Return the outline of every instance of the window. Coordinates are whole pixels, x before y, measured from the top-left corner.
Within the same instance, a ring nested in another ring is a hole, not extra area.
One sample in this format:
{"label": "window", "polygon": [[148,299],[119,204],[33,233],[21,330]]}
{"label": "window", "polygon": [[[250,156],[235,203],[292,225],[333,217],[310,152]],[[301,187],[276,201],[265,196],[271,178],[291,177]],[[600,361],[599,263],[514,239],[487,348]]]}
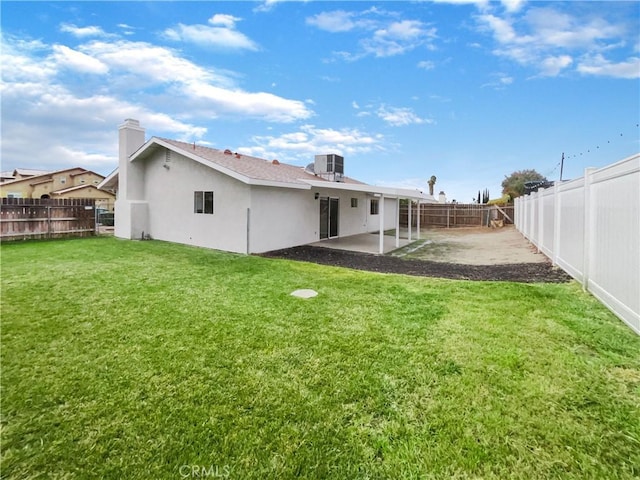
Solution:
{"label": "window", "polygon": [[358,206],[358,198],[351,198],[351,207],[353,208],[357,208]]}
{"label": "window", "polygon": [[371,199],[370,204],[370,214],[373,215],[378,215],[379,213],[379,200],[377,199]]}
{"label": "window", "polygon": [[201,214],[214,214],[214,191],[194,191],[194,213]]}

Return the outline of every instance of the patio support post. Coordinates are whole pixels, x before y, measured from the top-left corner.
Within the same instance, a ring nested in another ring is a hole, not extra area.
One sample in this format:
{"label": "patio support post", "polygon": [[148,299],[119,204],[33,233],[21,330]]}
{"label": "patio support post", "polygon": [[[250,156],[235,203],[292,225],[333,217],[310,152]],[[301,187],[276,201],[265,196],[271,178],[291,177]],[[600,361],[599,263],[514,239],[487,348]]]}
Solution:
{"label": "patio support post", "polygon": [[421,236],[420,235],[420,200],[418,199],[416,203],[417,203],[417,230],[416,234],[417,240],[420,240]]}
{"label": "patio support post", "polygon": [[397,197],[396,202],[396,222],[395,243],[395,247],[398,248],[400,247],[400,197]]}
{"label": "patio support post", "polygon": [[382,193],[379,200],[379,254],[383,255],[384,251],[384,208],[385,198]]}
{"label": "patio support post", "polygon": [[407,199],[408,209],[408,239],[410,243],[412,239],[412,199]]}

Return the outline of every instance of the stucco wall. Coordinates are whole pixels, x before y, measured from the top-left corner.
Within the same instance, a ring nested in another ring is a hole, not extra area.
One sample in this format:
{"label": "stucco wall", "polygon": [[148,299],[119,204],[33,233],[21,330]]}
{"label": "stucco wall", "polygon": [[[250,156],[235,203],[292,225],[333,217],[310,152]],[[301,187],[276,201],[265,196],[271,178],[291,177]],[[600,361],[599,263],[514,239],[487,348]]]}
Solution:
{"label": "stucco wall", "polygon": [[[249,205],[249,188],[240,182],[218,173],[214,170],[177,154],[172,154],[170,163],[165,163],[165,149],[160,149],[150,158],[142,160],[144,173],[143,197],[148,203],[148,233],[156,239],[241,253],[246,253],[247,236],[246,231],[246,211]],[[214,214],[194,214],[194,191],[214,191]]]}
{"label": "stucco wall", "polygon": [[[364,193],[335,190],[328,188],[313,188],[309,190],[300,190],[264,187],[251,187],[250,239],[250,253],[257,253],[311,243],[319,240],[320,212],[320,202],[315,197],[316,193],[321,197],[339,198],[339,220],[338,233],[340,237],[375,231],[379,231],[379,215],[370,215],[370,197]],[[396,228],[396,199],[385,199],[385,229]],[[357,198],[358,207],[351,207],[351,198]]]}
{"label": "stucco wall", "polygon": [[310,190],[299,190],[295,189],[252,186],[251,191],[250,236],[250,253],[257,253],[310,243],[316,241],[319,237],[319,202],[314,199],[314,192]]}
{"label": "stucco wall", "polygon": [[[393,198],[384,198],[384,230],[392,229],[396,227],[397,219],[397,199]],[[371,215],[370,210],[370,202],[374,197],[367,197],[367,204],[366,208],[367,218],[367,223],[366,232],[375,232],[380,230],[380,214]],[[379,197],[375,197],[379,200],[379,213],[382,209]]]}

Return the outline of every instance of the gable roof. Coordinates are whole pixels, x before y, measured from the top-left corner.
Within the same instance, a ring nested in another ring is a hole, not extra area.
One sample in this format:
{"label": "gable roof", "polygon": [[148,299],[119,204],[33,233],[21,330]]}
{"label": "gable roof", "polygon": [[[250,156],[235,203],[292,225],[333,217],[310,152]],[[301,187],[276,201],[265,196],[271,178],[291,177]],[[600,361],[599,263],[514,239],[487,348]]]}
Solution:
{"label": "gable roof", "polygon": [[[54,175],[70,171],[80,170],[82,171],[77,174],[94,173],[81,167],[73,167],[60,170],[46,172],[41,174],[28,176],[23,178],[11,180],[4,182],[3,181],[3,185],[15,184],[19,182],[29,182],[34,185],[40,183],[45,183],[52,180]],[[103,176],[96,173],[96,175],[101,177]],[[22,169],[19,171],[24,171],[27,169]],[[18,169],[14,170],[18,172]]]}
{"label": "gable roof", "polygon": [[51,171],[44,170],[28,169],[21,168],[17,168],[10,171],[6,171],[0,172],[0,178],[5,179],[4,182],[7,182],[16,180],[16,177],[19,176],[24,177],[17,180],[22,180],[30,177],[47,174]]}
{"label": "gable roof", "polygon": [[[390,187],[380,187],[369,185],[348,177],[344,177],[342,182],[334,182],[308,172],[303,167],[282,163],[276,160],[271,161],[255,157],[232,152],[228,150],[224,151],[192,143],[188,143],[159,137],[152,137],[128,158],[130,162],[141,161],[151,156],[163,148],[170,150],[235,179],[249,185],[255,185],[309,190],[313,187],[318,188],[328,188],[387,195],[395,197],[421,199],[429,200],[433,198],[417,190],[413,190]],[[116,187],[118,180],[118,170],[117,168],[98,185],[100,189]]]}
{"label": "gable roof", "polygon": [[[297,185],[306,189],[308,185],[304,180],[318,180],[333,183],[305,171],[303,167],[282,163],[276,160],[271,161],[260,158],[242,154],[228,150],[224,151],[196,144],[191,144],[184,142],[164,138],[154,137],[131,157],[131,161],[143,157],[145,152],[154,144],[167,148],[224,173],[245,183],[256,185],[289,184],[293,189]],[[359,184],[363,183],[345,176],[344,183]]]}

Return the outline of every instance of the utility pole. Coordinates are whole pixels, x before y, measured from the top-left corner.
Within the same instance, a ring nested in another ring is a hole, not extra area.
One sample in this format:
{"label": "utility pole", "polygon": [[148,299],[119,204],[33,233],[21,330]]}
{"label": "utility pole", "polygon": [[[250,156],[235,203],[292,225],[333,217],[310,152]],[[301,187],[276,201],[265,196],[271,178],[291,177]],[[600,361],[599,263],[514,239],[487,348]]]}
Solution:
{"label": "utility pole", "polygon": [[562,182],[563,173],[564,157],[564,153],[563,151],[562,155],[560,167],[560,182]]}

